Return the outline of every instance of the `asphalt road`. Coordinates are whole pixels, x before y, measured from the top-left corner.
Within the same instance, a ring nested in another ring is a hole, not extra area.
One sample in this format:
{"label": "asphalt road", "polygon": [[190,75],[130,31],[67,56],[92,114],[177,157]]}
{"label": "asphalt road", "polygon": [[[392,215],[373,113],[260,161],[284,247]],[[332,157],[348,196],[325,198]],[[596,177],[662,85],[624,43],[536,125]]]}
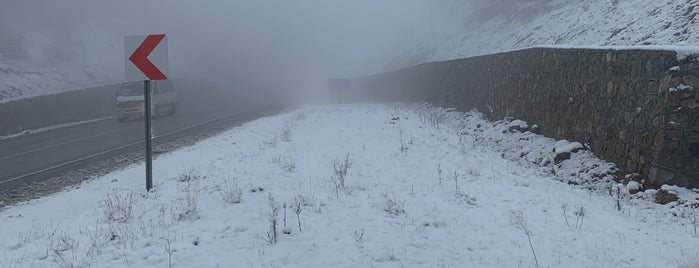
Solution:
{"label": "asphalt road", "polygon": [[[140,120],[120,123],[114,117],[98,121],[71,126],[0,140],[0,191],[9,189],[28,182],[39,181],[51,172],[73,168],[89,163],[90,158],[115,153],[125,149],[134,150],[143,150],[144,138],[144,122]],[[270,114],[279,108],[232,105],[233,100],[227,101],[219,95],[211,95],[207,98],[188,96],[186,92],[181,94],[177,114],[169,117],[155,118],[152,123],[155,144],[179,133],[209,127],[216,127],[222,124],[234,124]]]}

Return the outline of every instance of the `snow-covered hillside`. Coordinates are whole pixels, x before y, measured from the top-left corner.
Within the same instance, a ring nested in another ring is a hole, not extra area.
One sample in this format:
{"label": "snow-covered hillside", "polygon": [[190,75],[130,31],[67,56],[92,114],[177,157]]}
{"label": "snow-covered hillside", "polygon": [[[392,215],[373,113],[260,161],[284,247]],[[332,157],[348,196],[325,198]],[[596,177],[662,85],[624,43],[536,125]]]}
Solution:
{"label": "snow-covered hillside", "polygon": [[419,36],[414,39],[414,44],[395,62],[393,67],[405,66],[427,61],[458,58],[544,45],[593,45],[600,46],[623,45],[696,45],[699,41],[699,23],[697,23],[699,10],[699,0],[538,0],[504,1],[485,1],[457,26],[444,29],[435,29],[423,38]]}
{"label": "snow-covered hillside", "polygon": [[16,65],[6,64],[0,63],[0,103],[18,99],[50,94],[58,93],[70,90],[76,90],[99,85],[116,82],[115,80],[107,77],[106,75],[92,72],[88,70],[81,69],[59,68],[29,68]]}
{"label": "snow-covered hillside", "polygon": [[[527,123],[520,121],[491,123],[476,114],[467,114],[426,106],[404,105],[353,105],[309,107],[251,122],[181,151],[165,154],[154,161],[154,192],[145,194],[142,164],[112,173],[64,192],[0,211],[0,267],[538,267],[695,267],[699,262],[694,204],[697,193],[665,185],[666,190],[679,194],[680,200],[663,206],[652,202],[657,190],[635,191],[637,184],[620,185],[608,180],[614,166],[595,158],[588,150],[572,151],[581,145],[547,138],[527,132],[509,131],[509,127]],[[569,150],[572,158],[556,164],[552,151]]]}
{"label": "snow-covered hillside", "polygon": [[[123,76],[123,53],[119,42],[124,41],[120,38],[114,39],[107,32],[95,30],[86,31],[81,39],[57,30],[50,31],[35,29],[24,29],[16,25],[24,25],[22,21],[5,21],[9,18],[1,17],[0,22],[4,22],[0,28],[0,103],[37,96],[51,94],[120,82]],[[18,6],[21,2],[7,4]],[[20,16],[20,12],[12,15]],[[81,32],[76,29],[75,33]],[[36,22],[39,20],[30,20]]]}

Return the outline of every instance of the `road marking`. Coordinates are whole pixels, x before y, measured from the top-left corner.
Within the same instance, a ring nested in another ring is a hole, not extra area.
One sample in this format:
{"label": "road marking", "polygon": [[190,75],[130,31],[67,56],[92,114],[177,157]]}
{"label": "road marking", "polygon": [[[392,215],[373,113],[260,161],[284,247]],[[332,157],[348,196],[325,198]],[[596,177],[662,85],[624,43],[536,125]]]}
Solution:
{"label": "road marking", "polygon": [[[0,140],[2,140],[14,138],[29,135],[57,129],[69,127],[84,124],[97,122],[114,118],[114,116],[108,116],[104,117],[95,119],[76,122],[70,123],[60,124],[34,129],[27,130],[23,130],[17,133],[4,136],[0,136]],[[24,134],[28,132],[30,134]]]}
{"label": "road marking", "polygon": [[[146,142],[144,141],[137,141],[101,152],[97,153],[77,159],[66,162],[50,167],[46,168],[3,181],[0,181],[0,185],[6,184],[12,182],[31,176],[54,169],[62,167],[95,157],[107,154],[113,152],[135,145]],[[241,112],[236,112],[230,114],[206,121],[175,130],[160,135],[156,135],[153,139],[160,138],[190,129],[195,128],[219,120],[234,116],[243,113]]]}
{"label": "road marking", "polygon": [[120,130],[118,129],[115,129],[108,131],[98,134],[86,137],[71,140],[52,145],[27,151],[20,153],[3,157],[0,157],[0,160],[3,160],[35,152],[47,149],[53,148],[67,144],[80,141],[97,137],[110,133],[115,132]]}

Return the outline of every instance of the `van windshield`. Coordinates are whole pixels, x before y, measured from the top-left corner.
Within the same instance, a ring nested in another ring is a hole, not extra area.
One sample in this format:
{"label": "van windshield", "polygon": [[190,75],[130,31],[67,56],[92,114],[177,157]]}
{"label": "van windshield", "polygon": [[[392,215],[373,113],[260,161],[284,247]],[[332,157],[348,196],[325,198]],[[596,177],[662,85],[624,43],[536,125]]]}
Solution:
{"label": "van windshield", "polygon": [[142,96],[143,94],[143,87],[140,85],[132,84],[134,85],[122,85],[118,92],[118,96]]}

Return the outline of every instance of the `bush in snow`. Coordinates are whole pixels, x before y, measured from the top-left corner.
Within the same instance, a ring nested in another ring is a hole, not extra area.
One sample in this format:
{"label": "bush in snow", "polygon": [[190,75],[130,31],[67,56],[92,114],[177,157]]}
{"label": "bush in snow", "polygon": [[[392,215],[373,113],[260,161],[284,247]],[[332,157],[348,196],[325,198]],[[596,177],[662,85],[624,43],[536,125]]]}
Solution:
{"label": "bush in snow", "polygon": [[286,211],[288,206],[286,202],[284,202],[282,206],[283,208],[283,227],[287,228],[287,222],[286,218],[287,219],[286,215],[287,215]]}
{"label": "bush in snow", "polygon": [[570,226],[567,216],[567,210],[568,204],[565,204],[565,203],[561,205],[561,209],[562,209],[565,221],[567,227],[570,228]]}
{"label": "bush in snow", "polygon": [[578,230],[582,229],[583,224],[586,213],[586,208],[585,210],[584,206],[580,206],[580,207],[575,213],[576,217],[577,215],[576,223],[576,227]]}
{"label": "bush in snow", "polygon": [[273,148],[277,146],[278,142],[277,137],[275,134],[272,138],[264,142],[264,144],[268,146]]}
{"label": "bush in snow", "polygon": [[174,253],[174,249],[172,248],[171,241],[171,240],[168,236],[165,240],[166,243],[164,249],[166,253],[167,255],[168,253],[168,268],[171,268],[172,266],[172,256]]}
{"label": "bush in snow", "polygon": [[178,181],[183,182],[189,182],[205,178],[205,176],[199,174],[193,170],[190,170],[179,174],[178,179]]}
{"label": "bush in snow", "polygon": [[289,122],[285,123],[281,130],[281,137],[282,141],[286,142],[290,142],[292,139],[291,140],[292,130],[290,124]]}
{"label": "bush in snow", "polygon": [[[285,201],[282,206],[283,208],[283,226],[282,233],[287,234],[287,235],[292,233],[292,229],[291,228],[287,226],[287,208],[289,207],[287,203]],[[299,226],[300,228],[300,223]]]}
{"label": "bush in snow", "polygon": [[68,234],[62,233],[57,239],[51,241],[51,252],[54,258],[54,262],[60,266],[58,267],[83,267],[87,266],[88,259],[79,256],[79,241],[75,239]]}
{"label": "bush in snow", "polygon": [[279,204],[276,202],[271,193],[268,194],[268,200],[271,211],[269,215],[270,229],[267,233],[267,237],[266,241],[270,244],[275,244],[278,240],[278,222],[279,208]]}
{"label": "bush in snow", "polygon": [[699,254],[694,253],[694,254],[686,252],[681,252],[683,253],[682,255],[686,258],[683,260],[677,261],[677,267],[680,268],[699,268]]}
{"label": "bush in snow", "polygon": [[25,257],[23,256],[20,258],[19,259],[9,258],[6,256],[5,255],[4,260],[0,260],[0,267],[4,268],[21,267],[25,267],[24,263],[25,261]]}
{"label": "bush in snow", "polygon": [[362,230],[355,230],[353,235],[355,242],[360,243],[364,241],[364,229],[360,229]]}
{"label": "bush in snow", "polygon": [[388,261],[395,262],[399,260],[394,251],[392,248],[386,247],[385,249],[386,251],[386,255],[382,258],[377,259],[380,261]]}
{"label": "bush in snow", "polygon": [[698,225],[697,218],[697,207],[695,206],[693,206],[692,217],[692,223],[694,230],[694,234],[697,235],[697,229]]}
{"label": "bush in snow", "polygon": [[465,203],[468,205],[473,206],[477,206],[478,204],[477,200],[476,198],[471,196],[467,193],[464,193],[460,191],[455,192],[455,196],[456,200],[460,203]]}
{"label": "bush in snow", "polygon": [[120,194],[114,190],[110,193],[107,193],[106,197],[103,202],[105,206],[105,213],[108,221],[125,222],[132,218],[133,218],[133,206],[135,202],[134,198],[134,194],[131,192],[123,194]]}
{"label": "bush in snow", "polygon": [[459,179],[460,175],[458,172],[454,172],[453,176],[452,177],[455,183],[455,192],[457,192],[458,194],[459,190],[458,179]]}
{"label": "bush in snow", "polygon": [[403,137],[403,132],[404,132],[402,128],[399,128],[399,135],[400,147],[400,151],[403,153],[407,152],[408,148],[405,143]]}
{"label": "bush in snow", "polygon": [[385,201],[383,209],[390,216],[394,217],[402,214],[405,213],[404,204],[405,206],[405,201],[401,201],[397,199],[394,195],[390,196],[386,194],[384,194]]}
{"label": "bush in snow", "polygon": [[186,189],[184,191],[186,196],[177,198],[174,205],[171,210],[173,217],[176,221],[181,221],[187,219],[198,219],[198,200],[199,190],[193,182],[189,182]]}
{"label": "bush in snow", "polygon": [[220,192],[224,202],[228,204],[237,204],[242,202],[242,196],[243,192],[241,188],[239,187],[237,183],[231,187],[227,186],[224,187]]}
{"label": "bush in snow", "polygon": [[311,207],[315,206],[317,201],[315,197],[312,194],[308,193],[299,193],[294,199],[294,201],[298,201],[300,202],[302,206],[306,206]]}
{"label": "bush in snow", "polygon": [[332,165],[333,169],[333,176],[332,178],[335,185],[336,195],[339,199],[339,190],[344,189],[345,185],[345,180],[349,169],[351,166],[350,155],[348,152],[342,160],[334,161]]}
{"label": "bush in snow", "polygon": [[296,215],[297,216],[297,220],[298,226],[300,233],[302,230],[300,216],[301,213],[303,208],[303,204],[302,200],[297,197],[298,198],[295,198],[293,203],[292,205],[292,209]]}
{"label": "bush in snow", "polygon": [[533,257],[535,261],[536,267],[539,267],[538,259],[535,252],[532,241],[531,240],[531,236],[532,232],[531,231],[528,227],[527,221],[523,213],[524,212],[518,212],[512,211],[513,221],[513,223],[523,231],[527,237]]}
{"label": "bush in snow", "polygon": [[417,112],[420,119],[422,123],[427,123],[431,126],[437,128],[444,123],[447,118],[448,118],[447,114],[448,110],[442,109],[437,109],[429,105],[422,105],[417,108]]}
{"label": "bush in snow", "polygon": [[276,164],[278,165],[284,170],[288,172],[292,172],[294,171],[296,167],[292,160],[289,159],[289,158],[279,155],[275,157],[273,157],[270,161],[270,163]]}

